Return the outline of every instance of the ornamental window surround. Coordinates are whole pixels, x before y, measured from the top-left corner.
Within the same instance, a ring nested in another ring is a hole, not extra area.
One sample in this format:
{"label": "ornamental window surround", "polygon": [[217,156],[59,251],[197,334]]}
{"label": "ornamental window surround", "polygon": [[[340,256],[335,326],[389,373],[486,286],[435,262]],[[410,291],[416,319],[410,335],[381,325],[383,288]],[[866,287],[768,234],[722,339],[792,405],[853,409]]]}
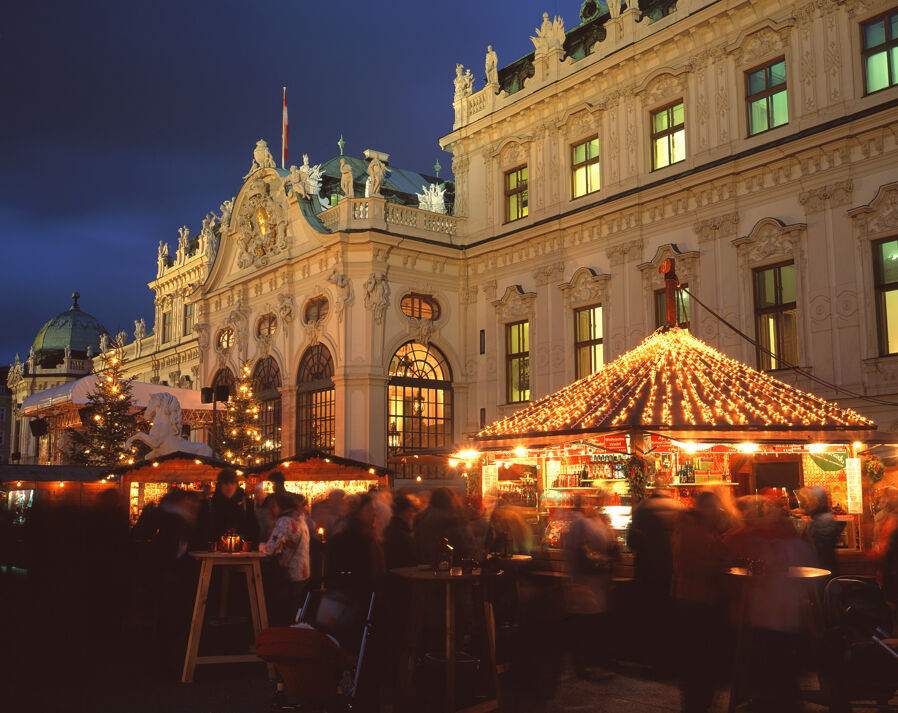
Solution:
{"label": "ornamental window surround", "polygon": [[873,243],[874,281],[879,347],[880,356],[898,354],[898,238],[887,238]]}
{"label": "ornamental window surround", "polygon": [[898,8],[894,8],[861,24],[861,40],[865,95],[877,92],[898,84]]}
{"label": "ornamental window surround", "polygon": [[598,191],[600,187],[600,155],[599,138],[596,136],[571,146],[571,194],[573,199]]}
{"label": "ornamental window surround", "polygon": [[573,310],[574,327],[575,379],[579,379],[597,372],[601,369],[604,363],[604,354],[602,316],[602,305],[593,305]]}
{"label": "ornamental window surround", "polygon": [[506,339],[506,403],[518,403],[530,401],[530,363],[529,320],[523,320],[505,325]]}
{"label": "ornamental window surround", "polygon": [[756,135],[788,123],[788,101],[786,67],[785,59],[781,57],[745,72],[746,90],[746,100],[749,136]]}
{"label": "ornamental window surround", "polygon": [[229,349],[234,345],[235,339],[235,333],[232,327],[227,327],[220,330],[217,336],[217,344],[220,349]]}
{"label": "ornamental window surround", "polygon": [[434,321],[440,317],[441,311],[439,303],[430,295],[412,292],[403,296],[400,302],[400,308],[403,314],[410,318],[419,319],[427,319]]}
{"label": "ornamental window surround", "polygon": [[685,143],[685,126],[684,103],[682,98],[651,112],[652,170],[656,170],[685,160],[686,156]]}
{"label": "ornamental window surround", "polygon": [[314,324],[325,319],[329,312],[329,301],[327,297],[323,295],[319,295],[308,300],[305,305],[303,315],[304,322],[307,324]]}
{"label": "ornamental window surround", "polygon": [[522,219],[528,216],[529,212],[528,201],[528,166],[524,164],[506,172],[504,176],[504,188],[505,222],[507,223]]}
{"label": "ornamental window surround", "polygon": [[183,336],[188,337],[192,335],[194,323],[194,317],[195,311],[194,304],[188,304],[183,307],[182,334]]}
{"label": "ornamental window surround", "polygon": [[790,261],[774,265],[753,269],[755,305],[756,337],[759,347],[757,351],[759,368],[764,371],[775,370],[798,364],[798,334],[796,274],[794,262]]}
{"label": "ornamental window surround", "polygon": [[272,337],[277,331],[277,317],[272,313],[268,313],[259,318],[257,325],[257,335],[260,337]]}

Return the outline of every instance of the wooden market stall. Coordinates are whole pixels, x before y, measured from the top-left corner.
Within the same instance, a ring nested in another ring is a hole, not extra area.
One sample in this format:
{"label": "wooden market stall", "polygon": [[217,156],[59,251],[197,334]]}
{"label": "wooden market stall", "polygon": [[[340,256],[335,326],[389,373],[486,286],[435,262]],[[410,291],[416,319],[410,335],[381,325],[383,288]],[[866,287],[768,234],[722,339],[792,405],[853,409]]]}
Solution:
{"label": "wooden market stall", "polygon": [[254,467],[247,470],[248,476],[262,482],[266,491],[270,491],[271,487],[268,479],[275,470],[284,476],[287,491],[304,494],[310,503],[323,497],[333,489],[342,490],[348,494],[366,492],[373,486],[386,487],[389,471],[385,468],[360,461],[324,453],[320,451],[308,451],[273,463]]}

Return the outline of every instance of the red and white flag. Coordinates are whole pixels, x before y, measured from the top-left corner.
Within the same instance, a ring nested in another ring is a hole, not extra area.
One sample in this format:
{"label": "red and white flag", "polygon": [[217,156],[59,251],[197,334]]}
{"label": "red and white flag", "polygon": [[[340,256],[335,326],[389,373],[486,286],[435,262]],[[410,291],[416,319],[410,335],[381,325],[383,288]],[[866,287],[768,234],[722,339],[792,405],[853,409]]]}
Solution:
{"label": "red and white flag", "polygon": [[288,158],[288,142],[289,136],[288,115],[286,95],[286,87],[283,87],[283,105],[282,128],[282,157],[281,159],[282,169],[285,169]]}

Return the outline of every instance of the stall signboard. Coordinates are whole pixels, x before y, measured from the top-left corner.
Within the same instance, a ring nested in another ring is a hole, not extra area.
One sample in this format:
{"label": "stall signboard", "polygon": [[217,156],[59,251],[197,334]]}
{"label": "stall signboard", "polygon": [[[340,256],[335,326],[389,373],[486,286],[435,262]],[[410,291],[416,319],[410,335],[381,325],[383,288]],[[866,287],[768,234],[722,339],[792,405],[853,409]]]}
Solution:
{"label": "stall signboard", "polygon": [[861,514],[863,510],[862,503],[862,488],[861,465],[861,459],[857,458],[846,458],[846,465],[847,489],[847,509],[850,514]]}
{"label": "stall signboard", "polygon": [[498,493],[498,474],[499,468],[498,464],[492,464],[482,466],[481,480],[482,490],[481,496],[485,499],[489,497],[496,498]]}

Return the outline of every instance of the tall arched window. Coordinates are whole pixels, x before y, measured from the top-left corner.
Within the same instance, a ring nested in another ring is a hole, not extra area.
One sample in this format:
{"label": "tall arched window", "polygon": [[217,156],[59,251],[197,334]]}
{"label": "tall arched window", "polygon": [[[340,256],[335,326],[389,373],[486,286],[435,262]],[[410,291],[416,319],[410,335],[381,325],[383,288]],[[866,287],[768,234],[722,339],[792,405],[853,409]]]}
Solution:
{"label": "tall arched window", "polygon": [[440,351],[433,346],[409,341],[399,348],[390,361],[388,387],[388,452],[393,453],[439,448],[452,444],[453,434],[452,397],[452,378],[448,362]]}
{"label": "tall arched window", "polygon": [[253,372],[253,385],[254,397],[259,400],[260,408],[260,429],[262,440],[261,457],[264,462],[270,462],[280,457],[281,439],[281,395],[279,389],[282,382],[279,368],[275,360],[271,357],[266,357],[257,362]]}
{"label": "tall arched window", "polygon": [[236,380],[232,371],[227,367],[223,367],[216,372],[211,383],[214,394],[218,386],[227,386],[229,395],[234,393]]}
{"label": "tall arched window", "polygon": [[309,347],[303,355],[298,369],[297,382],[297,451],[318,450],[333,454],[335,442],[335,388],[333,380],[334,364],[330,351],[320,343]]}

